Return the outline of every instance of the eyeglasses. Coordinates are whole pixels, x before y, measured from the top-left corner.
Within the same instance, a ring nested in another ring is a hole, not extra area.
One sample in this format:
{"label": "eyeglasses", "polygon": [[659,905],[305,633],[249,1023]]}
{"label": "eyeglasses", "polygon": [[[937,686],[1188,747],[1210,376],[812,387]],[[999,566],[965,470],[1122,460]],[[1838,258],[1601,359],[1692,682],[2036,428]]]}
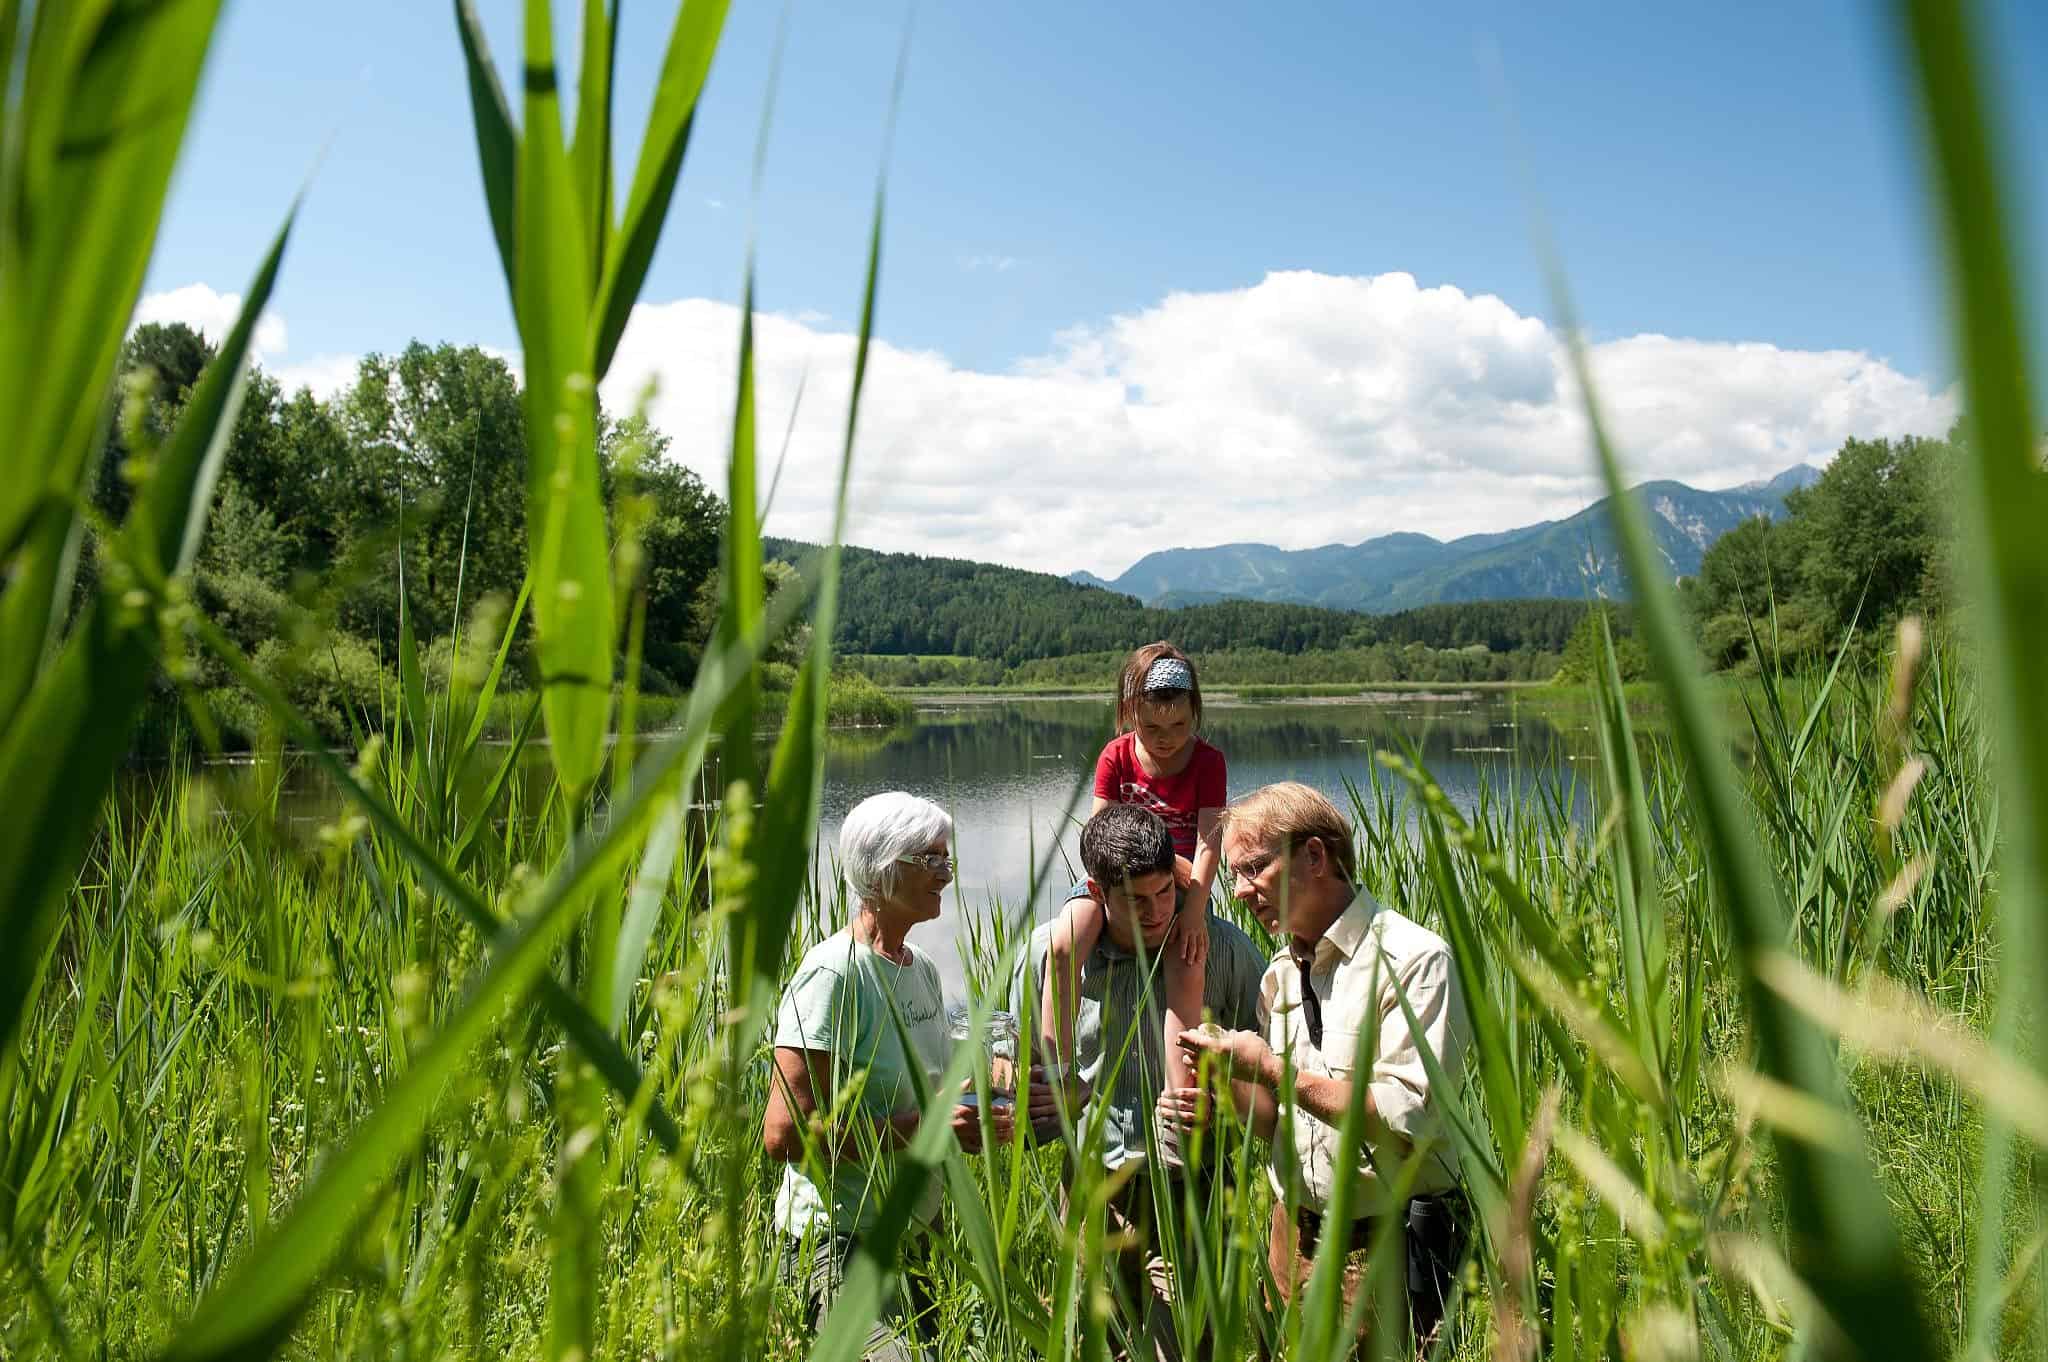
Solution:
{"label": "eyeglasses", "polygon": [[896,858],[898,863],[920,867],[933,874],[945,873],[949,875],[955,873],[958,864],[948,852],[927,852],[900,856]]}
{"label": "eyeglasses", "polygon": [[1234,862],[1230,868],[1234,878],[1241,878],[1248,881],[1256,881],[1277,858],[1279,853],[1269,850],[1239,862]]}

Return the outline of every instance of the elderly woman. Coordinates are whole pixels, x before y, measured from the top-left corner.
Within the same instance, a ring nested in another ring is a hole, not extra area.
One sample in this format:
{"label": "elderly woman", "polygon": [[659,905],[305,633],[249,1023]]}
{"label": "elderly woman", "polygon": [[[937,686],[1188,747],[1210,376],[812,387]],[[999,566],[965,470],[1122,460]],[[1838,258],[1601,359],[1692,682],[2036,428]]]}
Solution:
{"label": "elderly woman", "polygon": [[[836,1294],[859,1236],[874,1222],[892,1179],[897,1152],[912,1140],[921,1121],[911,1067],[922,1069],[927,1086],[939,1080],[949,1052],[941,980],[931,956],[905,940],[912,927],[940,916],[943,890],[952,879],[951,818],[935,804],[904,792],[874,795],[851,810],[840,832],[840,862],[855,907],[847,926],[805,953],[781,1001],[774,1030],[774,1065],[762,1134],[768,1155],[786,1164],[774,1216],[785,1238],[784,1271],[805,1296],[815,1329]],[[916,1355],[900,1335],[907,1331],[928,1346],[936,1338],[927,1284],[919,1273],[904,1272],[905,1287],[877,1320],[865,1357],[906,1360]],[[921,1258],[923,1232],[940,1205],[940,1187],[933,1182],[919,1201],[905,1261]],[[952,1128],[969,1152],[979,1149],[982,1128],[973,1108],[955,1107]],[[1010,1112],[989,1113],[996,1138],[1009,1138]],[[859,1083],[856,1100],[843,1105],[834,1100],[848,1082]]]}

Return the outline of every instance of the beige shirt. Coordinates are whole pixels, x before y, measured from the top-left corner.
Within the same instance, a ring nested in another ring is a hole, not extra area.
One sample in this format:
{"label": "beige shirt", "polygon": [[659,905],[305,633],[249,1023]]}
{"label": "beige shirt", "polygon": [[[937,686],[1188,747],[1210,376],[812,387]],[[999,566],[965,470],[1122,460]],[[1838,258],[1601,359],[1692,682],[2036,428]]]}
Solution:
{"label": "beige shirt", "polygon": [[[1456,1159],[1432,1096],[1430,1079],[1399,999],[1404,995],[1443,1074],[1454,1083],[1461,1077],[1470,1028],[1449,948],[1442,938],[1362,891],[1315,945],[1309,980],[1322,1016],[1322,1046],[1313,1045],[1301,999],[1300,965],[1290,950],[1284,950],[1268,965],[1260,984],[1260,1020],[1270,1047],[1304,1072],[1349,1078],[1361,1036],[1378,1025],[1368,1089],[1375,1112],[1400,1142],[1360,1151],[1355,1215],[1374,1215],[1391,1210],[1380,1196],[1374,1158],[1390,1180],[1398,1176],[1401,1161],[1417,1148],[1427,1151],[1410,1194],[1423,1196],[1455,1187]],[[1298,1175],[1304,1207],[1325,1211],[1336,1185],[1340,1129],[1283,1100],[1272,1152],[1271,1174],[1276,1196]]]}

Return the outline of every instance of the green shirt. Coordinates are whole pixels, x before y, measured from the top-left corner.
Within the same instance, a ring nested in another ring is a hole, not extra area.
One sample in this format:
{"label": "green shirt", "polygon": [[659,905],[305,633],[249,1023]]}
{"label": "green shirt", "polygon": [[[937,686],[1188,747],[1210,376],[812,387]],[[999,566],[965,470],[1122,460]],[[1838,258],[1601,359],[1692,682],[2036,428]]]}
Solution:
{"label": "green shirt", "polygon": [[[942,985],[935,963],[928,954],[906,943],[911,963],[899,966],[843,929],[805,953],[778,1007],[773,1043],[776,1047],[829,1053],[835,1102],[853,1082],[862,1083],[856,1111],[872,1119],[916,1108],[916,1092],[891,1007],[911,1041],[913,1057],[931,1086],[941,1077],[948,1052]],[[776,1199],[775,1222],[786,1234],[799,1239],[810,1233],[854,1233],[866,1228],[877,1215],[894,1171],[894,1151],[872,1157],[836,1161],[826,1169],[808,1169],[801,1163],[788,1164]],[[933,1183],[915,1212],[921,1222],[936,1215],[941,1189]],[[828,1185],[822,1189],[811,1173],[816,1172]]]}
{"label": "green shirt", "polygon": [[[1163,972],[1149,953],[1142,967],[1137,953],[1123,949],[1103,930],[1092,953],[1081,963],[1074,1036],[1077,1067],[1106,1109],[1103,1161],[1112,1170],[1145,1151],[1146,1129],[1165,1084],[1165,1013]],[[1227,1029],[1259,1030],[1259,984],[1268,960],[1241,929],[1210,911],[1208,922],[1209,951],[1205,974],[1204,1007]],[[1015,984],[1020,1016],[1040,1017],[1038,998],[1054,923],[1046,922],[1035,930]],[[1099,1086],[1106,1067],[1120,1062],[1113,1087],[1105,1094]]]}

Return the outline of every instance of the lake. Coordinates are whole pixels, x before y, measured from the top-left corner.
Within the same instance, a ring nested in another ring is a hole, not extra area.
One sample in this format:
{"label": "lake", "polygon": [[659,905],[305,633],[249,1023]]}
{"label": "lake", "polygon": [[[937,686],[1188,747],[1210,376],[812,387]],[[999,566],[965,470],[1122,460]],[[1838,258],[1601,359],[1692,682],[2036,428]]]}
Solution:
{"label": "lake", "polygon": [[[1013,912],[1032,895],[1033,868],[1052,848],[1050,868],[1032,906],[1036,918],[1051,917],[1078,873],[1077,832],[1091,805],[1093,762],[1113,730],[1107,701],[954,696],[919,702],[916,725],[887,735],[856,730],[837,733],[827,760],[819,847],[828,858],[847,810],[870,794],[900,788],[933,799],[953,813],[960,870],[942,920],[917,928],[916,941],[938,959],[952,991],[963,986],[958,939],[967,912],[984,913],[997,903]],[[1281,779],[1308,782],[1347,808],[1346,780],[1364,786],[1376,751],[1414,746],[1446,793],[1460,808],[1469,808],[1483,779],[1497,791],[1544,781],[1587,782],[1596,753],[1588,716],[1538,705],[1512,692],[1447,690],[1428,694],[1388,693],[1359,698],[1234,702],[1222,695],[1206,703],[1203,736],[1224,752],[1232,797]]]}
{"label": "lake", "polygon": [[[935,800],[953,813],[959,872],[941,920],[918,928],[915,940],[938,960],[950,991],[961,992],[965,976],[959,949],[965,922],[999,907],[1012,914],[1028,902],[1036,919],[1052,916],[1079,873],[1078,828],[1091,806],[1093,762],[1112,732],[1110,706],[1095,698],[944,695],[918,699],[915,723],[894,730],[836,729],[829,736],[817,853],[820,870],[828,870],[846,811],[871,794],[901,788]],[[1371,779],[1375,751],[1414,747],[1454,804],[1469,809],[1483,781],[1497,792],[1576,782],[1575,807],[1586,817],[1585,786],[1598,759],[1588,709],[1557,693],[1445,689],[1436,691],[1240,702],[1221,694],[1207,702],[1202,733],[1226,755],[1232,797],[1281,779],[1308,782],[1348,808],[1347,780],[1362,787]],[[310,761],[292,765],[279,811],[286,822],[306,828],[328,822],[340,811],[341,795]],[[527,763],[528,808],[540,808],[550,773],[541,738]],[[1049,856],[1049,870],[1034,894],[1034,869]],[[130,795],[152,787],[159,776],[139,776]],[[714,774],[702,788],[720,789]]]}

